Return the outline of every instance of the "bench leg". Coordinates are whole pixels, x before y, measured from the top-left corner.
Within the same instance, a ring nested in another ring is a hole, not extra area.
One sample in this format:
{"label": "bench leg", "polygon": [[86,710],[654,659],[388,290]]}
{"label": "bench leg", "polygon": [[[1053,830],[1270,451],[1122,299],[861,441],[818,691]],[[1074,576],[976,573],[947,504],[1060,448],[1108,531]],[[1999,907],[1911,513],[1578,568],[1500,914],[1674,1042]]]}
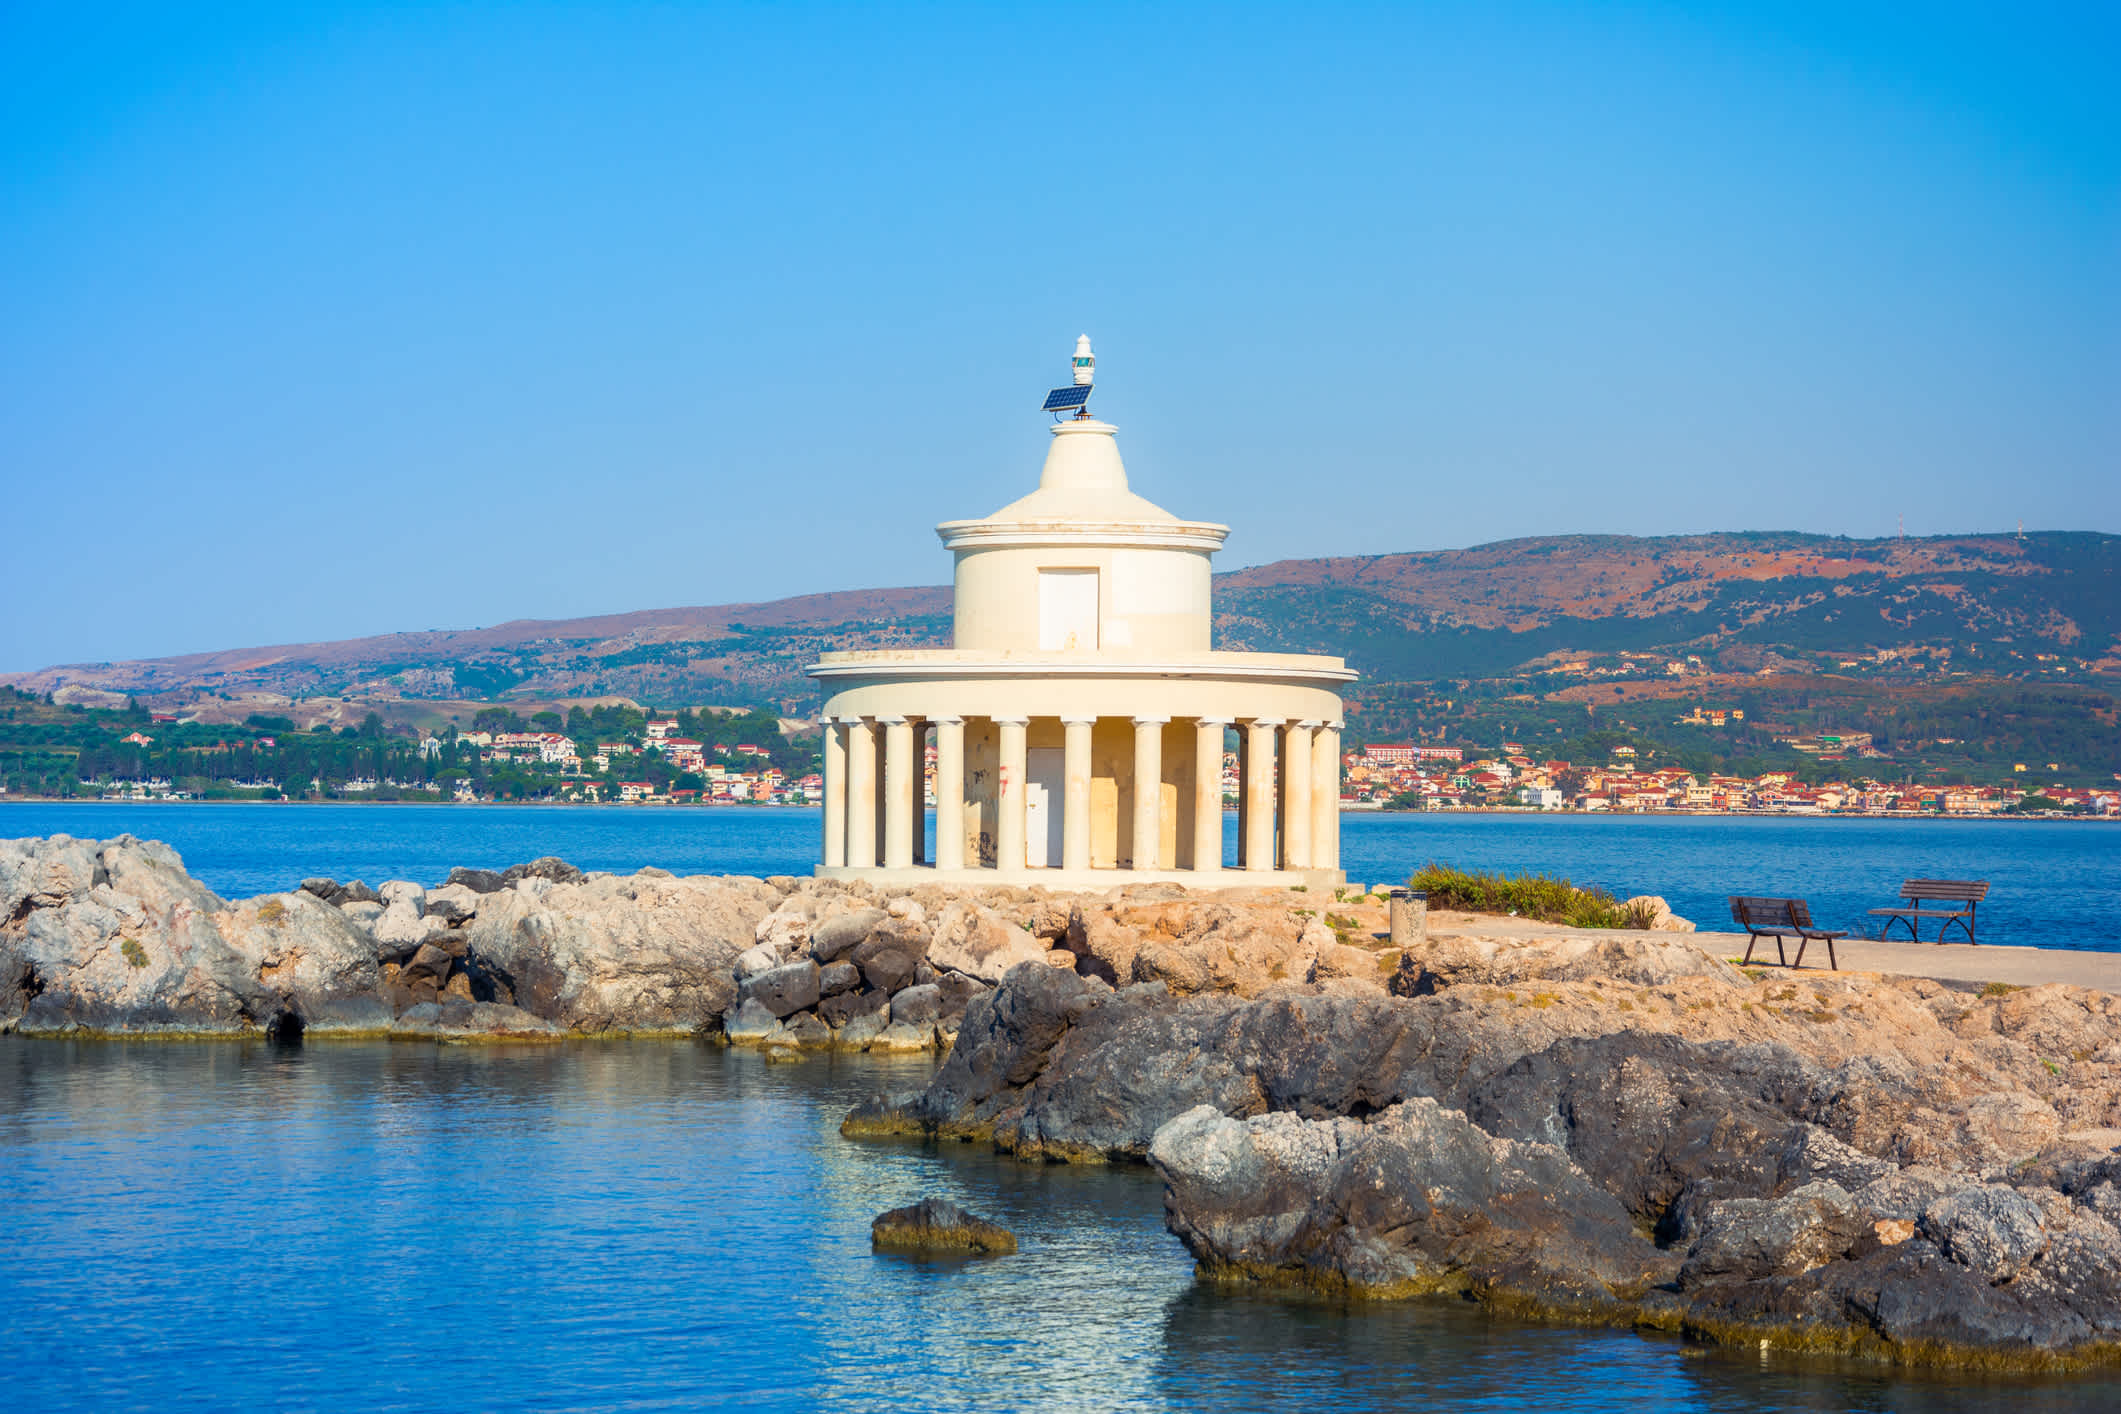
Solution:
{"label": "bench leg", "polygon": [[1889,940],[1890,929],[1896,922],[1908,927],[1912,941],[1919,941],[1919,937],[1912,921],[1898,916],[1888,917],[1887,922],[1881,930],[1879,937],[1881,941]]}
{"label": "bench leg", "polygon": [[1795,963],[1791,966],[1795,969],[1801,969],[1804,955],[1809,940],[1800,934],[1798,951]]}
{"label": "bench leg", "polygon": [[1831,937],[1825,940],[1829,950],[1830,970],[1838,971],[1838,959],[1836,955],[1834,941]]}
{"label": "bench leg", "polygon": [[1760,936],[1749,932],[1749,939],[1742,965],[1748,965],[1752,962],[1753,952]]}

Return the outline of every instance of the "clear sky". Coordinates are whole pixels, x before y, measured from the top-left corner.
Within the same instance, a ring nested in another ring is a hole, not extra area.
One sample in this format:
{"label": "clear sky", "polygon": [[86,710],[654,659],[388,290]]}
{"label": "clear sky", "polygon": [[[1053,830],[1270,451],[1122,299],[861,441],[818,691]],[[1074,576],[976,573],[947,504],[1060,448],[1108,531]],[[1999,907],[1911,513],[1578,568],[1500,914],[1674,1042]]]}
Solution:
{"label": "clear sky", "polygon": [[1447,547],[1545,533],[1791,528],[1857,535],[2029,528],[2121,530],[2121,5],[1153,6],[6,5],[0,34],[0,669],[948,579],[933,523],[989,511],[1029,489],[1047,442],[1038,405],[1083,330],[1098,343],[1101,415],[1118,424],[1135,489],[1179,513],[1234,525],[1223,568],[1289,557]]}

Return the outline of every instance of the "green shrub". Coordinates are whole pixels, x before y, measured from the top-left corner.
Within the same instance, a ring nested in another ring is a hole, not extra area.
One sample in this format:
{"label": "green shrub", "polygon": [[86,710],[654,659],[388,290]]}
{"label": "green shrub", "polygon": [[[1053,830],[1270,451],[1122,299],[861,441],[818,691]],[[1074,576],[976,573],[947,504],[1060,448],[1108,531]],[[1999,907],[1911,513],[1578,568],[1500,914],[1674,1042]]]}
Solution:
{"label": "green shrub", "polygon": [[1506,877],[1499,874],[1459,870],[1433,861],[1407,881],[1410,888],[1427,892],[1429,907],[1487,914],[1510,915],[1581,928],[1644,928],[1649,922],[1645,910],[1624,908],[1605,889],[1577,887],[1565,879],[1542,875]]}
{"label": "green shrub", "polygon": [[133,968],[143,968],[148,965],[148,958],[144,950],[136,940],[128,938],[122,941],[120,947],[121,954]]}

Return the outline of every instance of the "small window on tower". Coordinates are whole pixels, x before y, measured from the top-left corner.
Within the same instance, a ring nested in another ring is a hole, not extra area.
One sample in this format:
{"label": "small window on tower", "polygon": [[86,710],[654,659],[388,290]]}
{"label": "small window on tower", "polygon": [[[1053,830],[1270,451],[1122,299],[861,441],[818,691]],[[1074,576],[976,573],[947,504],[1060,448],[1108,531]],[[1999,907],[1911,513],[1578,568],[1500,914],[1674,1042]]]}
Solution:
{"label": "small window on tower", "polygon": [[1039,646],[1041,651],[1092,651],[1098,648],[1099,573],[1095,568],[1081,569],[1042,569],[1039,573]]}

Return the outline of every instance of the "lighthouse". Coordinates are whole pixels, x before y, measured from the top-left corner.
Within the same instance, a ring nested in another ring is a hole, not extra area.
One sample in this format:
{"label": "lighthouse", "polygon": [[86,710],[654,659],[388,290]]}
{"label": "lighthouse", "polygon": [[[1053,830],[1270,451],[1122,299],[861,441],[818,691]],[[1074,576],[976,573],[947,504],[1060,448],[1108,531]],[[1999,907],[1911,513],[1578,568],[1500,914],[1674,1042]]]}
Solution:
{"label": "lighthouse", "polygon": [[[1077,889],[1148,880],[1194,885],[1339,883],[1340,688],[1356,676],[1338,657],[1215,651],[1212,642],[1212,559],[1231,532],[1225,524],[1181,519],[1132,491],[1113,427],[1090,414],[1096,360],[1087,334],[1078,339],[1067,383],[1047,395],[1048,443],[1036,487],[985,517],[942,522],[936,531],[954,559],[953,644],[947,649],[828,652],[806,670],[824,686],[825,813],[819,875],[904,883],[1031,884]],[[927,832],[920,770],[931,735],[936,755],[934,839]],[[1234,746],[1237,829],[1226,844],[1225,755]]]}

